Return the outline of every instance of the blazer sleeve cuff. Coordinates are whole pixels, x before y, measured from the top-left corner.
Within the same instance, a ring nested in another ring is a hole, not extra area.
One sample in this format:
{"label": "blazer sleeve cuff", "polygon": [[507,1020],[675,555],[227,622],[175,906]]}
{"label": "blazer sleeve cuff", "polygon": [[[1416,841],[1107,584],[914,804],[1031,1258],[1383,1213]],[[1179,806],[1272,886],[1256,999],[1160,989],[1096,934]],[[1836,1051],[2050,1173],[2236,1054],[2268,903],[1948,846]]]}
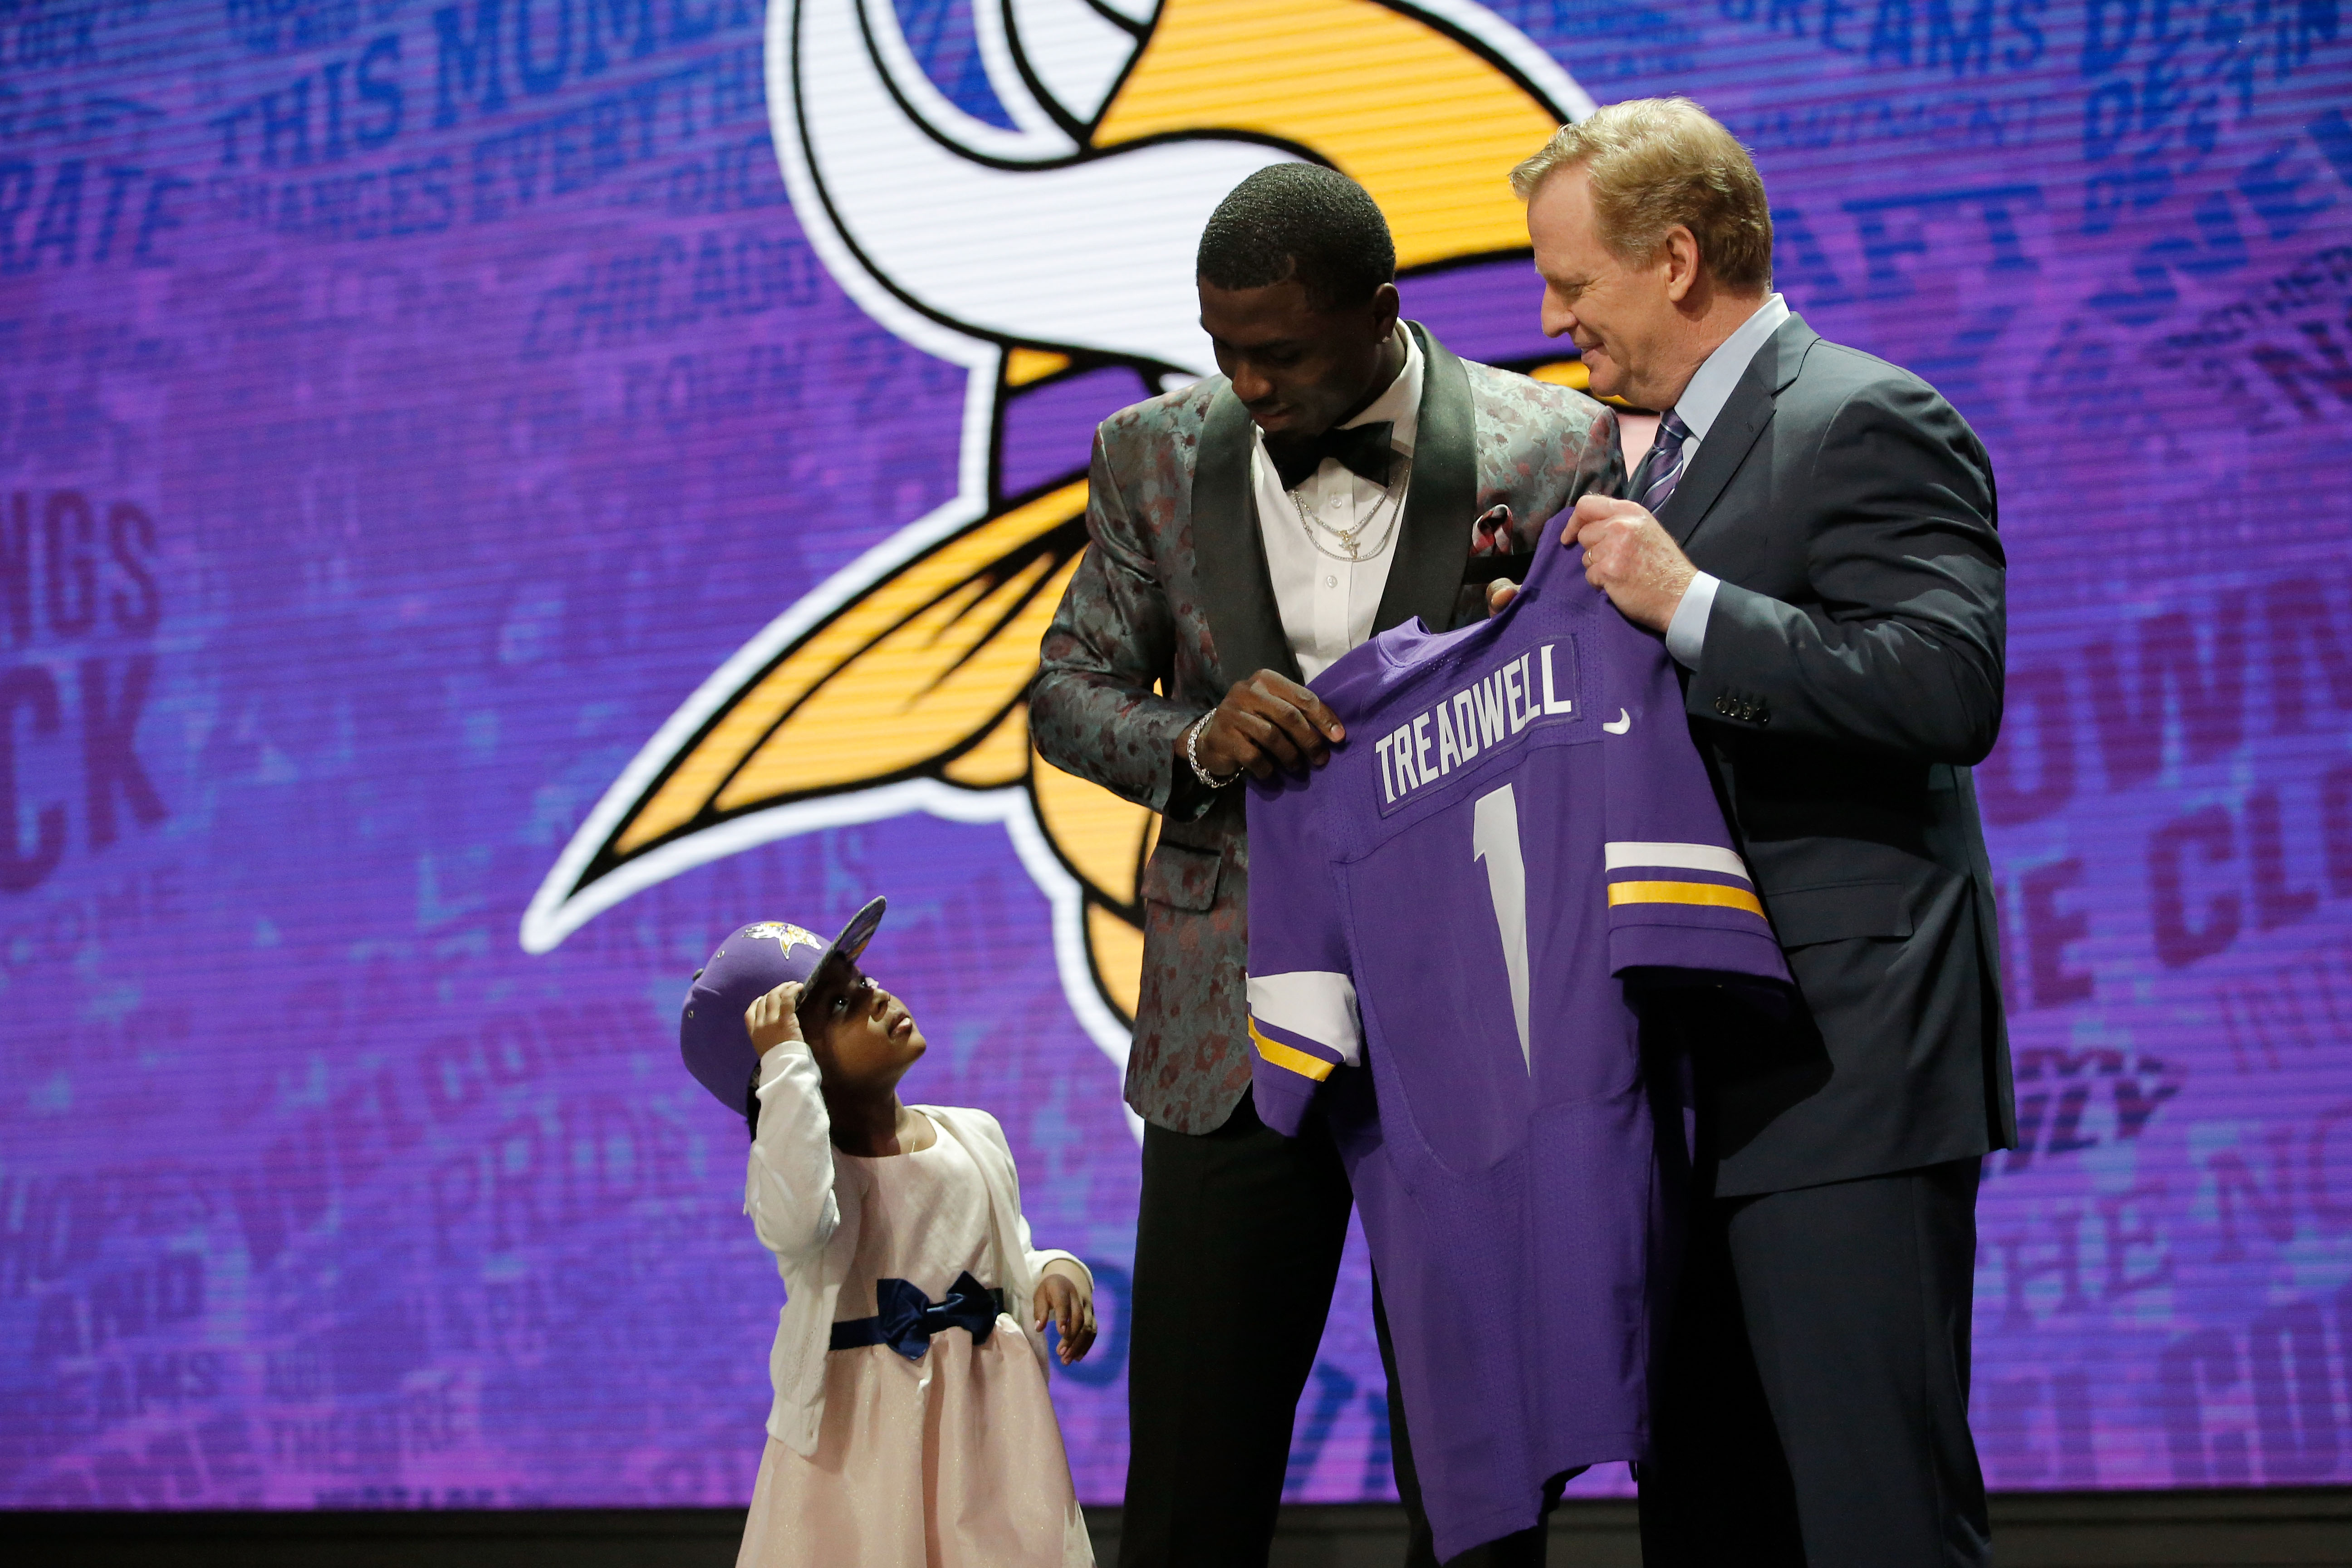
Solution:
{"label": "blazer sleeve cuff", "polygon": [[1771,650],[1777,646],[1785,656],[1786,644],[1778,618],[1790,608],[1770,597],[1721,580],[1714,580],[1695,657],[1687,664],[1690,674],[1685,691],[1685,710],[1694,717],[1727,721],[1746,729],[1769,724],[1769,707],[1764,690],[1776,662]]}
{"label": "blazer sleeve cuff", "polygon": [[1186,732],[1209,709],[1187,717],[1171,736],[1167,752],[1170,770],[1168,785],[1159,807],[1169,819],[1181,823],[1197,820],[1212,810],[1223,791],[1204,785],[1193,773],[1188,757],[1182,753],[1182,739]]}

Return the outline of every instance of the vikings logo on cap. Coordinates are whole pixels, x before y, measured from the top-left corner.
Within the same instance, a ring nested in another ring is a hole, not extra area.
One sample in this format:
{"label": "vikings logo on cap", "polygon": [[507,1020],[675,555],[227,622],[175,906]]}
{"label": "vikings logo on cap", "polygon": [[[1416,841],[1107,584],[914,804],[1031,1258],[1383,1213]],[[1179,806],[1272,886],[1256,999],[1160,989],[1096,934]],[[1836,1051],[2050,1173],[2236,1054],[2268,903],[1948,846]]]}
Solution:
{"label": "vikings logo on cap", "polygon": [[968,370],[959,498],[883,542],[779,616],[712,675],[653,736],[586,818],[529,906],[521,943],[544,952],[600,910],[684,869],[786,836],[915,811],[1002,825],[1051,905],[1066,996],[1092,1037],[1123,1068],[1141,971],[1140,874],[1156,836],[1157,816],[1045,763],[1029,743],[1024,700],[1043,634],[1085,545],[1086,469],[1094,424],[1120,406],[1214,371],[1192,275],[1197,240],[1213,206],[1247,174],[1279,161],[1320,160],[1362,183],[1391,220],[1408,309],[1475,356],[1580,385],[1580,364],[1555,363],[1537,331],[1521,210],[1505,178],[1511,165],[1592,101],[1543,49],[1472,0],[968,0],[992,104],[953,100],[926,75],[891,0],[775,0],[769,9],[768,92],[775,142],[794,215],[836,282],[899,338]]}
{"label": "vikings logo on cap", "polygon": [[773,939],[781,943],[784,955],[789,958],[793,946],[805,944],[821,952],[826,944],[823,939],[803,928],[786,922],[765,921],[751,925],[739,933],[739,938],[744,940]]}

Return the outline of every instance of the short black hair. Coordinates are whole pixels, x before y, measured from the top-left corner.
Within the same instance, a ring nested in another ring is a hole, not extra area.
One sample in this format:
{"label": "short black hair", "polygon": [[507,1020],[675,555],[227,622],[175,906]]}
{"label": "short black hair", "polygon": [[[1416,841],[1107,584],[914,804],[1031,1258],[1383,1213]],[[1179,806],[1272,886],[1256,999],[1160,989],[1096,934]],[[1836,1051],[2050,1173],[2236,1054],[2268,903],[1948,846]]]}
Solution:
{"label": "short black hair", "polygon": [[1339,172],[1315,163],[1284,162],[1252,174],[1225,196],[1210,217],[1200,242],[1196,268],[1200,279],[1223,289],[1255,289],[1296,279],[1319,310],[1348,309],[1363,303],[1395,276],[1395,250],[1383,214],[1363,187]]}

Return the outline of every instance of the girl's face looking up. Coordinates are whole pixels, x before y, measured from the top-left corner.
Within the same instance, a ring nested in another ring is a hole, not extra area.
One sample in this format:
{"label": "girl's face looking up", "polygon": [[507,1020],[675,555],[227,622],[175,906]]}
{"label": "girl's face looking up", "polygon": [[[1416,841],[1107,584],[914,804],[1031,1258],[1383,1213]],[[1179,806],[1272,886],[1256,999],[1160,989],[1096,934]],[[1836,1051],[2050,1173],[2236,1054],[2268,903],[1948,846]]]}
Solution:
{"label": "girl's face looking up", "polygon": [[817,984],[798,1008],[800,1023],[827,1089],[857,1094],[888,1090],[926,1049],[926,1040],[904,1004],[861,972],[845,964],[833,964],[816,977]]}

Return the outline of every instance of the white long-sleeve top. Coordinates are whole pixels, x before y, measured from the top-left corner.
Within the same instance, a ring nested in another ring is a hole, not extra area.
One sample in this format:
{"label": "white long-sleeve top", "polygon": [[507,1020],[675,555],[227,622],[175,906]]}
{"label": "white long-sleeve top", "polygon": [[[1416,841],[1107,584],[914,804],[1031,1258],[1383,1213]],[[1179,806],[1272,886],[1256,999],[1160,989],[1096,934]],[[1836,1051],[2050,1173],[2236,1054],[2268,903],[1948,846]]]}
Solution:
{"label": "white long-sleeve top", "polygon": [[[789,1040],[772,1048],[761,1061],[759,1127],[749,1155],[744,1206],[763,1246],[773,1254],[787,1294],[771,1353],[772,1405],[768,1434],[806,1457],[817,1447],[824,1413],[824,1365],[841,1289],[857,1249],[859,1215],[866,1175],[856,1160],[835,1159],[815,1065],[805,1043]],[[1020,1205],[1017,1170],[1003,1130],[992,1115],[975,1110],[917,1105],[948,1136],[957,1140],[980,1171],[987,1188],[996,1272],[1013,1319],[1045,1368],[1051,1363],[1043,1336],[1033,1328],[1033,1296],[1039,1272],[1049,1261],[1066,1259],[1092,1277],[1068,1251],[1034,1248]]]}

